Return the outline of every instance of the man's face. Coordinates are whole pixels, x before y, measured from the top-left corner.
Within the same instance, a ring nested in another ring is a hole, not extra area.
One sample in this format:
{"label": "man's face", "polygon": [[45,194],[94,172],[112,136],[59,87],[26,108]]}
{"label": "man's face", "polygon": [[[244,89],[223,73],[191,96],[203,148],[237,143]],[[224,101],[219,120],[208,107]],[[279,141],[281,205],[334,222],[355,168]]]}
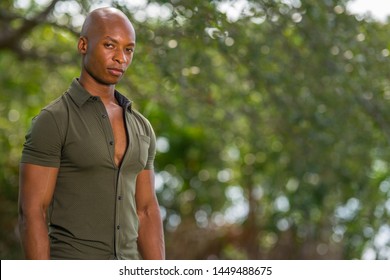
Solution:
{"label": "man's face", "polygon": [[115,18],[107,20],[98,27],[92,28],[88,35],[88,38],[85,38],[87,46],[85,53],[84,51],[83,67],[87,74],[93,78],[98,83],[106,85],[112,85],[118,83],[131,63],[135,46],[135,34],[131,25],[120,18]]}

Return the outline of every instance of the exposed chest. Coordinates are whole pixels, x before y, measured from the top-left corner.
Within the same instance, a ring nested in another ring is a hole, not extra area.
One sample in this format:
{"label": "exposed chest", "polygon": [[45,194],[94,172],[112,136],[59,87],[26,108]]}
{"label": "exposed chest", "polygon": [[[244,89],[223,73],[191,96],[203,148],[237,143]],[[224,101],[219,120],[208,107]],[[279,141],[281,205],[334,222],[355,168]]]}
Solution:
{"label": "exposed chest", "polygon": [[78,172],[84,170],[96,170],[101,167],[111,169],[121,168],[130,172],[138,172],[144,168],[147,160],[148,154],[149,143],[141,140],[145,139],[143,126],[139,124],[137,119],[130,112],[124,112],[122,108],[110,110],[106,108],[102,103],[95,102],[86,105],[81,111],[79,107],[69,111],[69,121],[64,133],[65,142],[63,148],[61,163],[62,167],[68,170]]}
{"label": "exposed chest", "polygon": [[118,106],[110,107],[106,108],[112,130],[114,141],[114,159],[116,166],[120,166],[124,157],[126,150],[128,146],[128,137],[126,128],[125,123],[124,113],[122,108]]}

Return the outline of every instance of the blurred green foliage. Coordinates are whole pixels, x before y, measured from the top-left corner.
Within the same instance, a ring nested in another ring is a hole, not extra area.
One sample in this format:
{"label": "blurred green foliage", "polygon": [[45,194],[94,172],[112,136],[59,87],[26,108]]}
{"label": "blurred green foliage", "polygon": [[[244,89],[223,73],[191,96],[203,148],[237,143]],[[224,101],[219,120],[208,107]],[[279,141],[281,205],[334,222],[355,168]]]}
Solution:
{"label": "blurred green foliage", "polygon": [[137,46],[133,64],[118,89],[134,101],[136,107],[150,119],[158,137],[158,153],[156,161],[156,188],[164,219],[168,259],[385,259],[390,258],[390,228],[388,224],[390,212],[390,112],[387,108],[390,104],[389,62],[390,46],[389,24],[349,14],[346,8],[348,1],[338,0],[316,1],[279,1],[261,0],[233,1],[143,0],[131,5],[131,1],[8,1],[0,2],[0,170],[0,257],[5,260],[22,258],[16,229],[17,217],[18,165],[25,134],[31,119],[46,104],[61,94],[79,72],[79,58],[76,51],[77,34],[85,14],[92,8],[103,5],[117,6],[130,16],[137,32]]}

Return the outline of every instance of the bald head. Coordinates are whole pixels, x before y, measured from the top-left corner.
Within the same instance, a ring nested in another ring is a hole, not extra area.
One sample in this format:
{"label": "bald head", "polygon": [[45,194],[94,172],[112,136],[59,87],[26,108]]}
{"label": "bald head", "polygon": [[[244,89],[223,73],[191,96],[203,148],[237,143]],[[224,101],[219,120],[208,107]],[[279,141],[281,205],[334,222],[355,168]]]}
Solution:
{"label": "bald head", "polygon": [[82,71],[80,77],[80,81],[86,89],[89,84],[114,85],[121,79],[130,64],[131,64],[135,47],[135,31],[130,21],[124,13],[114,8],[100,8],[93,11],[87,16],[82,28],[78,44],[78,50],[82,57]]}
{"label": "bald head", "polygon": [[99,8],[94,10],[88,14],[82,27],[81,33],[80,35],[87,38],[93,35],[104,32],[107,28],[111,28],[119,24],[123,24],[135,34],[134,29],[130,21],[126,15],[121,11],[115,8],[109,7],[105,7],[103,8]]}

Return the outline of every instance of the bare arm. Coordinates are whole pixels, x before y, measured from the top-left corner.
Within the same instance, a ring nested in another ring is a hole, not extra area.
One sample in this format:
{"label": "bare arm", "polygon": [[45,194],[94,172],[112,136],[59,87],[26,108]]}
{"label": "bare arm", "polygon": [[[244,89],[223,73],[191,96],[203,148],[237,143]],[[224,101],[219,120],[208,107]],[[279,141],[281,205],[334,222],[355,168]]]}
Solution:
{"label": "bare arm", "polygon": [[136,189],[136,195],[137,213],[140,221],[138,243],[139,250],[143,259],[165,259],[165,250],[163,229],[159,206],[155,193],[154,186],[154,174],[153,170],[144,170],[137,176]]}
{"label": "bare arm", "polygon": [[58,172],[58,168],[46,167],[30,164],[26,164],[22,163],[20,166],[20,175],[19,182],[20,186],[19,193],[19,227],[22,245],[26,259],[50,259],[50,252],[46,214],[47,208],[51,201],[53,195]]}

